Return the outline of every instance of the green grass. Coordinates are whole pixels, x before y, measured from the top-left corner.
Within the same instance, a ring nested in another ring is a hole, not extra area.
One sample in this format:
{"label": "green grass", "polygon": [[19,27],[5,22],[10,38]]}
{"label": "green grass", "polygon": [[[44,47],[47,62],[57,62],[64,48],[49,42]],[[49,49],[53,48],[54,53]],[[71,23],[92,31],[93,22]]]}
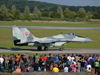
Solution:
{"label": "green grass", "polygon": [[[37,23],[29,21],[22,21],[24,22],[20,21],[22,22],[17,21],[19,22],[15,21],[0,21],[0,25],[7,25],[14,26],[12,25],[23,26],[49,26],[62,27],[100,27],[100,24],[96,24],[84,23],[85,24],[79,23],[81,24],[77,23],[48,23],[50,22],[46,23],[47,22],[43,23],[45,22],[41,23]],[[58,20],[58,22],[59,22],[59,21]]]}
{"label": "green grass", "polygon": [[[0,53],[2,56],[5,55],[9,55],[13,54],[16,55],[20,54],[21,55],[25,53],[22,52],[19,53],[18,51],[17,53],[13,52],[14,53],[10,52],[6,53],[7,52],[3,53]],[[33,56],[37,54],[35,53],[31,53],[27,52],[27,53],[30,57],[30,55]],[[42,54],[43,55],[44,54],[38,53],[39,58]],[[46,55],[48,55],[47,53]]]}
{"label": "green grass", "polygon": [[[76,42],[73,43],[71,42],[66,45],[65,44],[65,48],[79,48],[86,49],[84,48],[91,49],[100,49],[100,30],[54,30],[50,29],[52,30],[44,29],[29,29],[32,34],[34,34],[34,36],[39,37],[46,37],[60,34],[61,32],[64,33],[70,33],[71,32],[81,36],[89,38],[93,40],[94,41],[98,41],[96,42],[82,43],[74,43]],[[0,48],[37,48],[32,46],[31,47],[27,46],[19,46],[21,47],[18,46],[14,46],[13,42],[9,42],[10,41],[13,41],[12,30],[13,29],[0,29]],[[60,48],[58,47],[53,47],[56,48]],[[8,41],[8,42],[4,42],[7,41]]]}

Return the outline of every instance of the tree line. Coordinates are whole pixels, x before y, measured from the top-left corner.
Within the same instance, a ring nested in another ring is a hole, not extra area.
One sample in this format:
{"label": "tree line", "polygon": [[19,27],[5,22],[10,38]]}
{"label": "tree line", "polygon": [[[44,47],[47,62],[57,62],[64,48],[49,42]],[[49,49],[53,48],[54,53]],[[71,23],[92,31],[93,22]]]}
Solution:
{"label": "tree line", "polygon": [[12,5],[11,10],[7,8],[6,7],[5,5],[1,5],[0,10],[0,20],[4,21],[7,20],[5,21],[16,20],[51,20],[55,19],[66,20],[68,21],[69,19],[74,20],[82,21],[80,20],[85,18],[85,20],[93,18],[94,19],[100,19],[100,10],[98,10],[94,11],[93,16],[90,11],[86,12],[87,11],[83,8],[79,8],[79,10],[77,12],[69,10],[69,8],[67,8],[63,11],[62,7],[60,6],[58,6],[57,10],[56,8],[56,12],[50,11],[51,12],[44,11],[46,12],[42,12],[36,7],[35,6],[32,13],[30,13],[30,8],[27,6],[25,6],[24,11],[22,14],[21,11],[18,9],[17,9],[15,5]]}
{"label": "tree line", "polygon": [[27,6],[30,8],[30,12],[32,13],[34,9],[32,8],[36,7],[42,12],[46,11],[47,12],[52,12],[50,11],[56,12],[59,5],[60,6],[61,6],[63,11],[67,8],[69,8],[69,10],[77,12],[78,10],[79,12],[79,8],[84,8],[87,13],[89,10],[92,15],[94,11],[99,10],[100,10],[100,5],[99,7],[93,6],[73,6],[61,5],[49,3],[36,1],[28,0],[0,0],[0,6],[4,4],[7,8],[11,10],[11,6],[13,5],[17,6],[15,7],[21,11],[21,13],[24,13],[24,9],[26,5]]}

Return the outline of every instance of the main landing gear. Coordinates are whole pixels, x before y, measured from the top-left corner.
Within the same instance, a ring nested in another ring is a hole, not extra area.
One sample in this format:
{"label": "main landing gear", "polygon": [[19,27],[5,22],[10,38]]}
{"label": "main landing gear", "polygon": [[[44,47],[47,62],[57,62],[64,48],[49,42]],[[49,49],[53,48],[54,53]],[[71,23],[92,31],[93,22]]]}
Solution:
{"label": "main landing gear", "polygon": [[[37,49],[37,50],[41,51],[42,50],[42,46],[38,46]],[[48,49],[47,45],[46,47],[45,45],[44,50],[47,51]]]}
{"label": "main landing gear", "polygon": [[39,50],[42,50],[42,48],[43,47],[39,46],[38,45],[37,50],[41,51]]}

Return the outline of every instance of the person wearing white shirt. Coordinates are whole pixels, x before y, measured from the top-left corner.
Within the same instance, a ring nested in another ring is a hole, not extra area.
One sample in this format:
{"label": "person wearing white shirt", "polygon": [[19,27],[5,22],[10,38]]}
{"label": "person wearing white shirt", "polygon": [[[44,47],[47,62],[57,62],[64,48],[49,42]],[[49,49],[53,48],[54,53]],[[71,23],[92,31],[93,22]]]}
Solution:
{"label": "person wearing white shirt", "polygon": [[91,72],[91,67],[90,62],[87,66],[87,72]]}
{"label": "person wearing white shirt", "polygon": [[0,57],[1,66],[3,66],[4,59],[2,58],[2,54]]}
{"label": "person wearing white shirt", "polygon": [[71,58],[72,63],[75,58],[73,55]]}
{"label": "person wearing white shirt", "polygon": [[68,58],[70,62],[71,61],[71,57],[68,53],[67,60]]}

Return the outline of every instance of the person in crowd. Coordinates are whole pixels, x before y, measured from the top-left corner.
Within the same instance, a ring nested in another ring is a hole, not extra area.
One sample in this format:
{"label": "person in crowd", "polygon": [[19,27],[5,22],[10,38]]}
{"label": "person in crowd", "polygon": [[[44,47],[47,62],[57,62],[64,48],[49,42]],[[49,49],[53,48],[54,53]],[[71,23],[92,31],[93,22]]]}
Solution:
{"label": "person in crowd", "polygon": [[51,72],[53,72],[53,68],[56,66],[54,64],[52,68],[51,67]]}
{"label": "person in crowd", "polygon": [[41,69],[42,63],[43,63],[42,58],[39,58],[39,66]]}
{"label": "person in crowd", "polygon": [[74,63],[74,65],[76,65],[75,58],[72,63]]}
{"label": "person in crowd", "polygon": [[63,64],[60,64],[59,68],[59,72],[64,72],[63,69],[64,69]]}
{"label": "person in crowd", "polygon": [[20,54],[18,54],[17,56],[17,60],[19,63],[20,58]]}
{"label": "person in crowd", "polygon": [[43,62],[41,67],[41,71],[44,71],[46,67],[44,62]]}
{"label": "person in crowd", "polygon": [[72,64],[71,60],[70,62],[68,58],[67,61],[67,65],[71,65]]}
{"label": "person in crowd", "polygon": [[89,54],[88,63],[91,59],[92,61],[92,56],[90,55]]}
{"label": "person in crowd", "polygon": [[79,54],[76,54],[75,59],[75,60],[77,63],[80,58],[78,55]]}
{"label": "person in crowd", "polygon": [[85,62],[84,66],[86,70],[88,64],[87,60],[84,60]]}
{"label": "person in crowd", "polygon": [[53,72],[59,72],[59,69],[55,66],[57,65],[54,65]]}
{"label": "person in crowd", "polygon": [[73,71],[74,72],[76,72],[76,66],[74,64]]}
{"label": "person in crowd", "polygon": [[25,68],[27,63],[27,58],[25,54],[24,54],[22,58],[22,59],[24,62]]}
{"label": "person in crowd", "polygon": [[52,56],[50,59],[51,64],[54,65],[54,61]]}
{"label": "person in crowd", "polygon": [[18,64],[17,60],[17,58],[14,63],[15,67],[15,71],[17,68],[17,62]]}
{"label": "person in crowd", "polygon": [[68,53],[67,55],[67,59],[70,61],[71,61],[71,57]]}
{"label": "person in crowd", "polygon": [[14,54],[12,54],[12,71],[16,70],[15,69],[15,63],[16,59]]}
{"label": "person in crowd", "polygon": [[9,64],[9,67],[8,72],[12,73],[12,56],[10,56],[8,66]]}
{"label": "person in crowd", "polygon": [[21,73],[21,70],[19,66],[16,70],[16,73]]}
{"label": "person in crowd", "polygon": [[73,54],[71,57],[71,62],[75,61],[75,58]]}
{"label": "person in crowd", "polygon": [[50,68],[51,62],[49,58],[50,57],[47,57],[46,64],[46,71],[50,71]]}
{"label": "person in crowd", "polygon": [[100,75],[100,66],[99,68],[96,72],[96,75]]}
{"label": "person in crowd", "polygon": [[92,67],[95,68],[95,62],[96,58],[94,53],[92,57],[93,63]]}
{"label": "person in crowd", "polygon": [[26,52],[25,56],[26,55],[28,66],[29,64],[29,56]]}
{"label": "person in crowd", "polygon": [[73,62],[71,65],[72,71],[75,65]]}
{"label": "person in crowd", "polygon": [[56,56],[56,63],[57,67],[59,63],[59,58],[57,54]]}
{"label": "person in crowd", "polygon": [[88,58],[88,54],[86,54],[84,58],[84,60],[88,60],[89,56]]}
{"label": "person in crowd", "polygon": [[38,63],[38,62],[35,63],[31,66],[34,68],[34,72],[37,72],[38,70],[38,66],[39,68]]}
{"label": "person in crowd", "polygon": [[90,63],[88,63],[87,68],[87,72],[91,72],[91,68],[92,68]]}
{"label": "person in crowd", "polygon": [[36,59],[36,55],[34,55],[33,58],[33,63],[35,63]]}
{"label": "person in crowd", "polygon": [[64,72],[68,72],[68,69],[67,65],[65,65],[64,70]]}
{"label": "person in crowd", "polygon": [[[99,54],[98,61],[100,63],[100,56]],[[99,64],[99,65],[100,65],[100,64]]]}
{"label": "person in crowd", "polygon": [[68,72],[72,72],[72,69],[70,65],[68,65]]}
{"label": "person in crowd", "polygon": [[22,57],[21,59],[20,57],[19,64],[22,65],[23,59],[22,61]]}
{"label": "person in crowd", "polygon": [[79,60],[78,60],[76,64],[76,71],[79,72],[80,72],[81,66],[81,64]]}
{"label": "person in crowd", "polygon": [[30,61],[30,65],[34,64],[33,63],[33,59],[31,55],[29,57]]}
{"label": "person in crowd", "polygon": [[35,64],[37,62],[38,64],[38,60],[39,58],[37,53],[35,57],[36,59],[35,60]]}
{"label": "person in crowd", "polygon": [[84,55],[85,54],[81,53],[81,59],[84,59]]}
{"label": "person in crowd", "polygon": [[99,56],[97,55],[96,55],[96,59],[97,61]]}
{"label": "person in crowd", "polygon": [[85,62],[84,59],[82,59],[80,60],[81,66],[81,72],[84,72],[85,71],[84,64],[85,66]]}
{"label": "person in crowd", "polygon": [[46,67],[46,59],[47,61],[46,53],[43,57],[43,61]]}
{"label": "person in crowd", "polygon": [[3,60],[2,55],[0,55],[0,58],[1,66],[3,66],[4,58]]}
{"label": "person in crowd", "polygon": [[63,64],[64,67],[67,63],[67,58],[64,53],[64,56],[62,60]]}
{"label": "person in crowd", "polygon": [[96,59],[95,66],[95,75],[99,67],[99,63]]}
{"label": "person in crowd", "polygon": [[8,70],[8,66],[9,58],[6,54],[5,59],[5,69]]}
{"label": "person in crowd", "polygon": [[54,66],[56,62],[56,58],[55,54],[53,56],[54,64]]}
{"label": "person in crowd", "polygon": [[20,65],[21,69],[21,72],[25,72],[26,70],[24,63],[25,62],[21,62],[21,67]]}

